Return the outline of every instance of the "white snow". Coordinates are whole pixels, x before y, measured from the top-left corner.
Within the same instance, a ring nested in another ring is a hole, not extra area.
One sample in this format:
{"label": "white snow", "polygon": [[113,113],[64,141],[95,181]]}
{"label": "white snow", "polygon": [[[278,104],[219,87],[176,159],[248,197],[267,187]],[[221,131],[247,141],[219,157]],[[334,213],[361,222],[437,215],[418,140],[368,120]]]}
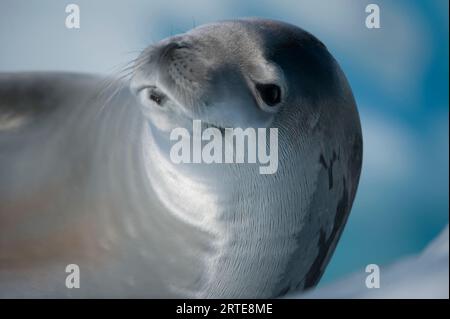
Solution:
{"label": "white snow", "polygon": [[358,299],[367,298],[384,298],[388,299],[403,298],[449,298],[449,228],[448,224],[438,237],[429,244],[421,254],[401,259],[393,264],[386,267],[380,266],[380,288],[367,288],[365,284],[366,278],[369,274],[363,269],[359,272],[349,276],[325,287],[316,289],[303,293],[296,293],[286,296],[286,298],[304,298],[308,299],[317,298],[323,298],[327,299],[334,298],[354,298]]}

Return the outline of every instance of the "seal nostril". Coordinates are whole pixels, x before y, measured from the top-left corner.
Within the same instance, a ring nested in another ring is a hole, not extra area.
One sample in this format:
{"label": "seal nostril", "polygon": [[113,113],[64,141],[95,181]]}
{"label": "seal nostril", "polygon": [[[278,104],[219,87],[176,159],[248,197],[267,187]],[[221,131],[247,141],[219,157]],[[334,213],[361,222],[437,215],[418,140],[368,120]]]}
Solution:
{"label": "seal nostril", "polygon": [[172,42],[168,44],[160,49],[160,58],[164,58],[169,56],[170,54],[170,59],[173,61],[176,57],[175,58],[172,54],[175,50],[189,48],[189,46],[188,45],[183,43]]}

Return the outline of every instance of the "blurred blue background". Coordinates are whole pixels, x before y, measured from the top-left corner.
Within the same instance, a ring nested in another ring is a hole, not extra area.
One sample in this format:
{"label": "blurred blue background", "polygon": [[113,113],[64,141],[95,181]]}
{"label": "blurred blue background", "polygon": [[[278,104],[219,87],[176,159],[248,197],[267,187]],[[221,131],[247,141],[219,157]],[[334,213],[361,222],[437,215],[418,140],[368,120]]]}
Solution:
{"label": "blurred blue background", "polygon": [[[336,251],[322,281],[321,285],[351,272],[364,270],[365,265],[372,263],[385,265],[404,255],[419,252],[448,223],[449,151],[448,129],[449,95],[449,37],[448,0],[421,1],[299,0],[220,1],[150,0],[88,0],[70,1],[44,0],[0,0],[0,71],[35,70],[63,70],[114,73],[137,55],[144,47],[165,37],[185,31],[197,25],[221,19],[256,16],[278,19],[295,24],[311,32],[322,40],[340,63],[350,82],[360,110],[364,139],[364,160],[359,190],[346,228]],[[65,28],[65,6],[70,3],[79,4],[81,11],[81,30],[69,30]],[[365,8],[368,3],[377,3],[381,10],[381,29],[367,29],[365,25]]]}

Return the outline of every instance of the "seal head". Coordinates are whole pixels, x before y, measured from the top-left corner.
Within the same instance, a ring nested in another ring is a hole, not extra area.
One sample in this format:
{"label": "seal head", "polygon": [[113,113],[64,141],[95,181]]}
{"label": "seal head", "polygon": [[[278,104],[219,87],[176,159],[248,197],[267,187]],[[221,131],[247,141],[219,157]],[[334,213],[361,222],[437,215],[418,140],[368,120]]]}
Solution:
{"label": "seal head", "polygon": [[[360,174],[362,155],[362,142],[359,118],[352,92],[342,71],[323,43],[302,29],[282,22],[259,19],[243,19],[204,25],[151,46],[139,56],[131,86],[148,121],[151,138],[148,175],[150,180],[157,180],[163,202],[180,216],[195,224],[195,220],[207,220],[201,230],[213,232],[216,252],[209,260],[204,284],[200,289],[200,296],[267,297],[277,296],[291,290],[314,286],[318,281],[333,251],[344,226],[354,198]],[[174,167],[167,158],[168,132],[178,127],[191,128],[194,119],[218,128],[277,128],[279,133],[279,168],[275,175],[261,176],[249,165],[202,165],[194,169],[180,165]],[[175,187],[194,190],[186,197],[173,194]],[[158,174],[155,163],[163,163],[166,174]],[[210,205],[202,205],[202,198],[209,198]],[[186,210],[186,202],[195,203],[197,197],[197,203]],[[169,181],[166,176],[177,176]],[[197,211],[194,207],[207,207]]]}

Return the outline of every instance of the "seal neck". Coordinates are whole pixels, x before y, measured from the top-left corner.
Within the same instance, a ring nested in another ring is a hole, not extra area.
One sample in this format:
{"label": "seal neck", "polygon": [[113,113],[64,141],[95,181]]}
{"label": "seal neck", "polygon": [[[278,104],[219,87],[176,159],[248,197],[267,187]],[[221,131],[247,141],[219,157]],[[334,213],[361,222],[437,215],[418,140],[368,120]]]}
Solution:
{"label": "seal neck", "polygon": [[[153,135],[151,129],[145,128],[143,132],[143,151],[146,173],[155,193],[161,202],[174,217],[210,235],[212,250],[205,258],[205,269],[203,273],[202,286],[194,296],[199,297],[236,297],[236,291],[240,292],[238,297],[251,297],[263,295],[271,296],[273,292],[268,290],[276,286],[280,273],[292,253],[295,239],[288,235],[294,233],[296,225],[289,214],[296,212],[301,205],[297,203],[297,207],[287,207],[284,203],[289,202],[287,196],[292,196],[280,182],[284,183],[295,178],[293,171],[282,169],[278,173],[284,176],[259,175],[256,165],[254,173],[248,165],[231,165],[221,164],[198,167],[193,164],[174,164],[170,159],[164,141],[158,141],[158,136]],[[254,275],[251,286],[247,285],[249,272]]]}
{"label": "seal neck", "polygon": [[215,178],[213,174],[200,175],[201,166],[193,164],[174,164],[169,157],[169,143],[165,140],[161,140],[160,136],[154,134],[150,126],[145,126],[143,132],[143,150],[144,164],[148,180],[151,184],[154,191],[160,201],[168,210],[176,218],[207,233],[218,233],[219,231],[215,222],[219,214],[223,212],[222,206],[223,196],[218,195],[220,191]]}

